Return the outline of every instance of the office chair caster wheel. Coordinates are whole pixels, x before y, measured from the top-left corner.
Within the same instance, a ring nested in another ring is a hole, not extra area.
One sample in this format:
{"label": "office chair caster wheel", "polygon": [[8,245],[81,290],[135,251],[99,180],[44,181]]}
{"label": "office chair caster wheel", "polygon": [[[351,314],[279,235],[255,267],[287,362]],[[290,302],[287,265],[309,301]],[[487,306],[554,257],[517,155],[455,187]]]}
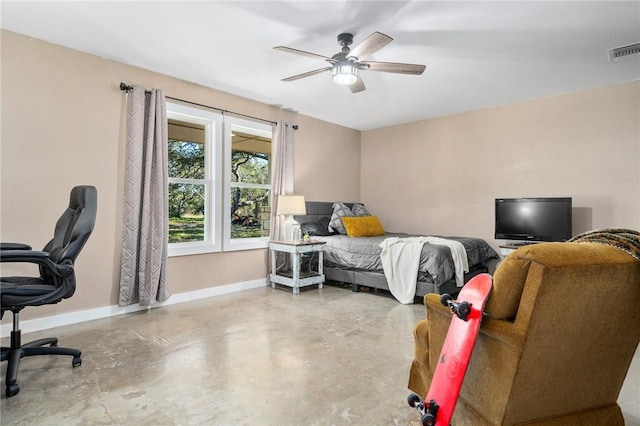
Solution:
{"label": "office chair caster wheel", "polygon": [[440,301],[443,306],[447,307],[449,306],[449,302],[453,300],[453,297],[449,294],[445,293],[441,295]]}
{"label": "office chair caster wheel", "polygon": [[20,390],[19,386],[17,384],[13,384],[11,385],[7,385],[5,395],[6,393],[6,397],[10,397],[14,396],[18,394]]}
{"label": "office chair caster wheel", "polygon": [[72,365],[74,368],[80,366],[82,363],[82,358],[80,357],[74,357],[72,361]]}
{"label": "office chair caster wheel", "polygon": [[421,398],[417,395],[413,393],[407,397],[407,401],[410,407],[415,408],[419,407],[418,406],[421,402]]}
{"label": "office chair caster wheel", "polygon": [[423,426],[431,426],[435,425],[435,417],[434,415],[430,413],[427,413],[422,417],[421,422]]}

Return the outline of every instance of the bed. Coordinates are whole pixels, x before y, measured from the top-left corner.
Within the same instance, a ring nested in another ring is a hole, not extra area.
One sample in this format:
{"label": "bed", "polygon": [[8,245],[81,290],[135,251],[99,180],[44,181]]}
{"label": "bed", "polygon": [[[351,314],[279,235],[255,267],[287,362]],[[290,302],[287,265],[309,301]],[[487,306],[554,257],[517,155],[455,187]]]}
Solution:
{"label": "bed", "polygon": [[[332,235],[318,235],[313,232],[320,222],[324,226],[334,213],[333,202],[306,201],[306,215],[294,217],[302,226],[303,231],[311,231],[311,239],[326,241],[323,266],[326,280],[350,284],[353,291],[359,291],[363,287],[388,291],[389,287],[382,267],[379,244],[387,237],[409,237],[409,234],[387,233],[378,236],[360,237],[351,237],[337,233]],[[421,297],[429,293],[444,294],[442,293],[456,294],[461,289],[456,285],[454,264],[449,247],[435,244],[424,244],[421,254],[416,291],[416,297]],[[459,241],[466,249],[469,271],[464,276],[464,283],[479,273],[487,272],[489,262],[500,257],[483,239],[468,237],[456,237],[444,236],[443,238]],[[343,203],[350,208],[354,207],[354,203]]]}

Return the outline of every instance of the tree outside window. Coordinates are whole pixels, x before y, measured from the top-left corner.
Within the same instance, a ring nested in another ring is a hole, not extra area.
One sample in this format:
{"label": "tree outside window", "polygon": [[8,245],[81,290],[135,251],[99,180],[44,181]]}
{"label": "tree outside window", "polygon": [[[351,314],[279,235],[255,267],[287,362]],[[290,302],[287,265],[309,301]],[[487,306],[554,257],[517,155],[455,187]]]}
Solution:
{"label": "tree outside window", "polygon": [[[270,166],[272,126],[234,118],[224,118],[219,114],[206,113],[186,106],[170,105],[169,111],[168,142],[169,208],[169,244],[170,254],[192,254],[225,250],[238,250],[265,247],[269,236],[271,174]],[[224,136],[218,131],[224,126]]]}
{"label": "tree outside window", "polygon": [[175,120],[169,120],[168,160],[169,192],[169,243],[178,243],[205,240],[205,219],[206,185],[204,126],[200,126]]}
{"label": "tree outside window", "polygon": [[230,194],[231,238],[256,238],[264,236],[263,212],[268,212],[269,203],[271,139],[238,131],[234,131],[232,135],[232,144],[230,179]]}

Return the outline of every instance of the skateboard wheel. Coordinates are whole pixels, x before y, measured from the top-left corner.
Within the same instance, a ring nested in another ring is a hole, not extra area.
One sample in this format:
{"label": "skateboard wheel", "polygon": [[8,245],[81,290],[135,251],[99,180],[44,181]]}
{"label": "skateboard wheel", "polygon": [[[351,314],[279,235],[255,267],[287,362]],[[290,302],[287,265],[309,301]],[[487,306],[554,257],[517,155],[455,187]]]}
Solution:
{"label": "skateboard wheel", "polygon": [[471,311],[471,306],[468,302],[464,301],[458,305],[456,312],[459,317],[464,320],[467,318]]}
{"label": "skateboard wheel", "polygon": [[453,297],[450,295],[446,293],[444,293],[443,295],[442,293],[440,300],[441,304],[447,307],[449,306],[449,302],[453,300]]}
{"label": "skateboard wheel", "polygon": [[410,407],[417,407],[421,402],[421,398],[417,395],[412,393],[408,396],[407,401]]}
{"label": "skateboard wheel", "polygon": [[434,415],[430,413],[426,413],[422,418],[421,421],[423,426],[431,426],[435,425],[435,420],[436,420]]}

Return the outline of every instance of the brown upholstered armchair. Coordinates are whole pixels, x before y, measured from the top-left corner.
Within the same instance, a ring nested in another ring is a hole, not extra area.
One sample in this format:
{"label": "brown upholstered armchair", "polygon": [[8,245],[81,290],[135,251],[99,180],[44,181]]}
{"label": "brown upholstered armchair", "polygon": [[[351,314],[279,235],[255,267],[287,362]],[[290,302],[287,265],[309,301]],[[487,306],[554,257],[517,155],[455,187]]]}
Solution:
{"label": "brown upholstered armchair", "polygon": [[[543,243],[520,248],[503,260],[494,274],[494,288],[485,310],[491,317],[483,320],[452,421],[452,425],[624,425],[624,420],[616,401],[640,339],[640,262],[623,251],[607,245],[592,243]],[[426,395],[451,317],[450,311],[440,304],[439,295],[429,294],[424,299],[428,317],[416,325],[414,331],[416,342],[408,387],[419,395]]]}

